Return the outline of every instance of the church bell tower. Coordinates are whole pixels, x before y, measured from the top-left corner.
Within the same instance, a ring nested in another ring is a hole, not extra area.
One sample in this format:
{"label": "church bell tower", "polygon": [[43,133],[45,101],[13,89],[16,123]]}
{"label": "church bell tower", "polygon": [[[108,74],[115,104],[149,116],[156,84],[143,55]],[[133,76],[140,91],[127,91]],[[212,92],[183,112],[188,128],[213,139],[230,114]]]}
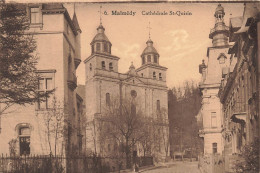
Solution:
{"label": "church bell tower", "polygon": [[159,58],[160,56],[156,49],[154,48],[153,43],[153,42],[150,37],[150,30],[151,28],[149,26],[149,38],[147,42],[146,43],[147,46],[146,47],[141,54],[142,66],[140,67],[136,70],[139,75],[140,76],[145,78],[154,79],[152,80],[166,81],[166,72],[167,68],[159,65]]}
{"label": "church bell tower", "polygon": [[209,38],[212,39],[212,46],[207,48],[207,65],[204,61],[199,66],[199,71],[202,75],[202,79],[199,86],[201,90],[202,96],[202,103],[201,112],[203,119],[203,129],[199,131],[200,137],[204,138],[204,154],[208,154],[217,153],[221,154],[224,149],[224,141],[222,135],[223,128],[222,107],[218,94],[222,78],[225,72],[229,70],[230,61],[228,57],[228,50],[230,47],[228,43],[229,28],[225,25],[224,20],[224,14],[225,16],[224,8],[219,4],[216,9],[214,15],[215,19],[215,23],[214,27],[210,31]]}

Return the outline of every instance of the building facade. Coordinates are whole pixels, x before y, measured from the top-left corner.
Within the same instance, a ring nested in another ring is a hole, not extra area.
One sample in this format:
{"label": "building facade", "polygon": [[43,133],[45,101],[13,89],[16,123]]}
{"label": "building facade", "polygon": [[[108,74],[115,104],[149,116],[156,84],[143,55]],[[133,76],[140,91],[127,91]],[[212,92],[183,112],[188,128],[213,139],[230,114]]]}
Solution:
{"label": "building facade", "polygon": [[[101,155],[106,155],[110,150],[112,144],[105,144],[100,138],[96,123],[98,121],[98,117],[105,113],[106,108],[114,98],[120,98],[124,99],[133,98],[136,102],[136,111],[141,110],[145,117],[149,117],[156,121],[157,119],[157,113],[161,110],[165,110],[167,113],[162,118],[165,124],[161,125],[163,134],[166,135],[167,144],[164,145],[162,141],[160,147],[156,155],[165,156],[168,154],[168,102],[167,97],[166,74],[167,68],[160,65],[159,62],[159,55],[153,45],[153,41],[150,39],[146,42],[147,46],[141,55],[142,66],[136,69],[132,63],[127,73],[118,73],[118,65],[119,57],[112,55],[111,43],[105,34],[105,28],[100,24],[97,29],[97,33],[90,44],[92,52],[90,56],[85,59],[86,83],[85,82],[86,92],[86,113],[88,121],[87,132],[87,143],[86,141],[87,151]],[[137,149],[138,155],[142,155],[142,151]],[[166,146],[167,152],[165,149]]]}
{"label": "building facade", "polygon": [[234,45],[229,49],[230,59],[230,64],[232,64],[229,69],[227,74],[223,75],[223,77],[219,93],[220,99],[223,105],[222,109],[223,111],[224,129],[223,133],[224,143],[225,171],[232,172],[235,160],[237,160],[242,148],[247,144],[249,144],[259,137],[259,55],[257,54],[259,42],[260,25],[259,23],[260,5],[257,3],[249,3],[245,5],[243,17],[230,18],[230,42],[234,42]]}
{"label": "building facade", "polygon": [[215,20],[215,24],[214,28],[210,30],[209,38],[212,39],[212,47],[208,47],[207,54],[208,59],[206,65],[203,59],[203,63],[199,65],[199,71],[202,75],[202,80],[199,86],[201,90],[202,96],[202,104],[201,113],[203,124],[203,128],[199,132],[200,137],[203,137],[204,141],[204,154],[222,153],[223,149],[223,143],[222,132],[223,128],[222,107],[220,100],[218,96],[219,88],[221,83],[222,75],[225,74],[229,66],[229,61],[227,60],[228,52],[230,47],[228,43],[229,29],[225,24],[224,21],[225,12],[223,7],[219,4],[216,9],[214,14]]}
{"label": "building facade", "polygon": [[[81,141],[82,136],[79,132],[79,128],[78,121],[82,115],[81,106],[82,99],[75,92],[77,85],[76,69],[81,61],[80,46],[80,37],[81,31],[79,27],[76,15],[71,19],[65,7],[61,4],[32,4],[24,5],[30,20],[30,29],[26,32],[33,35],[37,44],[37,49],[35,53],[39,58],[37,66],[37,73],[40,75],[38,88],[40,92],[44,92],[54,90],[52,94],[43,101],[30,105],[21,106],[15,105],[11,107],[9,112],[1,116],[0,149],[0,153],[16,155],[27,155],[31,154],[42,155],[49,155],[50,153],[60,155],[64,155],[69,154],[72,149],[74,153],[80,152],[82,146]],[[52,115],[59,115],[61,120],[58,130],[61,130],[57,139],[52,133],[50,128],[48,132],[48,118]]]}

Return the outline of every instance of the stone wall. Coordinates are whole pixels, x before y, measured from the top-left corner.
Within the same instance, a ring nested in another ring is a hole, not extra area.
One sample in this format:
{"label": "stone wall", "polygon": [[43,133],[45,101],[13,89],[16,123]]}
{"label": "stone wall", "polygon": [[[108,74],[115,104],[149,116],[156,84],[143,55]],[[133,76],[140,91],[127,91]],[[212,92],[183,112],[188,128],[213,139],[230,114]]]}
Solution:
{"label": "stone wall", "polygon": [[209,154],[205,155],[200,155],[199,158],[199,167],[202,173],[224,173],[224,157],[223,159],[222,155],[216,154]]}

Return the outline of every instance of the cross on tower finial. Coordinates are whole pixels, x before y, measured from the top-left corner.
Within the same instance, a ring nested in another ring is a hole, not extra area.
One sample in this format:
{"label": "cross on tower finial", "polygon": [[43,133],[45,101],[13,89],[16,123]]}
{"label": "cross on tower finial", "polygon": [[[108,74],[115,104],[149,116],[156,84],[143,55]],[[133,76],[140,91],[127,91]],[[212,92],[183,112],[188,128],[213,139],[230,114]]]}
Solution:
{"label": "cross on tower finial", "polygon": [[149,30],[149,40],[150,38],[150,34],[151,36],[150,32],[152,28],[150,27],[150,23],[149,21],[149,26],[147,27]]}
{"label": "cross on tower finial", "polygon": [[74,3],[74,15],[75,13],[75,1]]}
{"label": "cross on tower finial", "polygon": [[102,10],[101,12],[102,5],[100,5],[100,10],[98,11],[100,14],[100,25],[102,25]]}

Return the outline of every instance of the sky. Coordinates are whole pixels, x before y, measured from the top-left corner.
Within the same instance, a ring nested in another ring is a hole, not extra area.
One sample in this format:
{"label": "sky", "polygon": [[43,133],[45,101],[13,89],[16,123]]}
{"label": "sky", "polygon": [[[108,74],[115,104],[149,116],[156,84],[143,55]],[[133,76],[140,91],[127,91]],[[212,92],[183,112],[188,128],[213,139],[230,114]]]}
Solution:
{"label": "sky", "polygon": [[[127,72],[132,61],[136,68],[140,67],[141,63],[141,55],[146,46],[146,42],[149,37],[149,21],[150,23],[150,35],[155,47],[160,55],[160,65],[167,67],[167,86],[170,88],[176,86],[180,86],[187,80],[192,80],[199,83],[201,76],[199,73],[198,67],[203,59],[207,60],[206,54],[208,47],[212,46],[212,40],[208,37],[211,28],[213,28],[215,23],[214,13],[218,3],[101,3],[75,3],[75,10],[82,33],[81,36],[81,57],[82,61],[77,70],[78,83],[85,84],[85,77],[84,60],[91,54],[90,43],[97,32],[96,28],[100,25],[100,5],[102,5],[102,23],[105,29],[105,33],[112,44],[112,54],[119,57],[119,72],[123,73]],[[228,27],[229,24],[229,18],[232,17],[242,16],[244,7],[243,3],[222,3],[225,10],[225,22]],[[74,3],[65,3],[64,5],[72,18],[74,11]],[[168,15],[145,15],[142,13],[151,11],[168,12]],[[135,12],[135,15],[112,15],[112,11]],[[170,11],[176,12],[178,11],[191,14],[192,15],[169,15]]]}

